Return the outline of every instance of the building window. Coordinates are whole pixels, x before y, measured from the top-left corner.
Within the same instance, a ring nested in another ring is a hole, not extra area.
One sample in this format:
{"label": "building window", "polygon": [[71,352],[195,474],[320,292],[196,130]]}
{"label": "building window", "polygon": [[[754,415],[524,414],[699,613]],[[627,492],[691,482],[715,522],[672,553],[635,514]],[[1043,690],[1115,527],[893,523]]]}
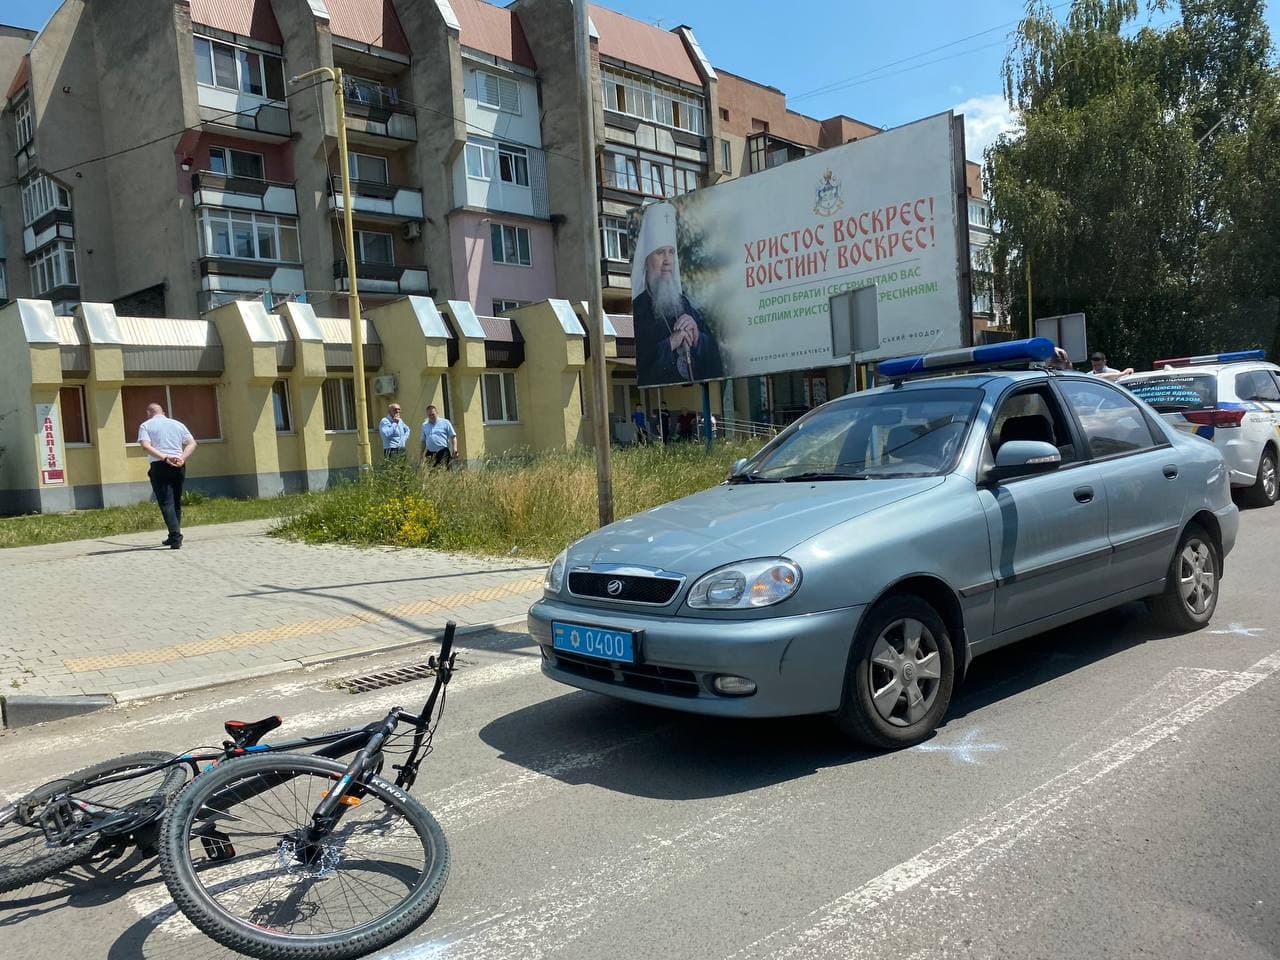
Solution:
{"label": "building window", "polygon": [[137,427],[147,419],[146,407],[151,403],[160,403],[167,416],[183,422],[197,441],[222,440],[216,386],[212,384],[180,385],[161,385],[125,386],[120,389],[126,436],[132,441],[136,441]]}
{"label": "building window", "polygon": [[30,263],[30,275],[33,294],[37,296],[60,287],[77,285],[74,243],[60,240],[47,246],[35,254]]}
{"label": "building window", "polygon": [[969,220],[971,224],[985,228],[989,226],[989,210],[984,203],[969,202]]}
{"label": "building window", "polygon": [[202,256],[294,262],[300,262],[297,221],[292,219],[245,211],[233,211],[214,208],[202,208],[199,219],[202,249]]}
{"label": "building window", "polygon": [[291,412],[287,380],[276,380],[272,386],[272,398],[276,433],[292,433]]}
{"label": "building window", "polygon": [[466,161],[468,177],[493,181],[496,172],[498,179],[506,183],[524,187],[530,186],[527,149],[503,143],[471,138],[466,146]]}
{"label": "building window", "polygon": [[30,225],[41,217],[54,210],[71,210],[71,200],[69,190],[43,174],[38,174],[27,181],[21,188],[21,200],[25,226]]}
{"label": "building window", "polygon": [[447,372],[441,374],[441,385],[442,407],[444,417],[452,422],[453,416],[450,384]]}
{"label": "building window", "polygon": [[531,266],[530,236],[528,228],[495,223],[491,223],[491,246],[493,263]]}
{"label": "building window", "polygon": [[272,100],[283,100],[285,96],[283,60],[279,57],[212,40],[199,36],[194,36],[197,81],[201,84]]}
{"label": "building window", "polygon": [[640,192],[640,181],[638,163],[636,158],[614,153],[606,153],[604,158],[605,168],[605,185],[632,192]]}
{"label": "building window", "polygon": [[722,139],[720,146],[721,151],[720,164],[722,172],[731,172],[732,168],[731,143],[726,139]]}
{"label": "building window", "polygon": [[88,445],[90,441],[88,431],[84,387],[77,385],[60,388],[59,403],[63,432],[64,443],[68,445]]}
{"label": "building window", "polygon": [[351,179],[368,183],[389,184],[388,160],[384,157],[353,152],[348,152],[348,163],[349,175]]}
{"label": "building window", "polygon": [[492,302],[493,316],[500,316],[508,311],[517,309],[527,304],[529,301],[506,299],[494,299]]}
{"label": "building window", "polygon": [[487,372],[482,375],[482,396],[483,418],[486,423],[518,423],[518,414],[516,400],[516,385],[514,371]]}
{"label": "building window", "polygon": [[30,96],[15,108],[15,118],[18,149],[23,148],[33,140],[34,130]]}
{"label": "building window", "polygon": [[481,105],[507,113],[520,114],[519,84],[514,79],[476,70],[477,100]]}
{"label": "building window", "polygon": [[702,97],[656,83],[648,79],[607,69],[601,69],[605,109],[640,118],[700,135],[705,133],[705,105]]}
{"label": "building window", "polygon": [[602,232],[604,254],[607,259],[621,261],[627,261],[631,260],[630,245],[630,239],[627,221],[623,218],[611,217],[603,217]]}
{"label": "building window", "polygon": [[226,176],[259,180],[265,180],[263,155],[232,148],[215,146],[210,148],[209,168],[211,172]]}
{"label": "building window", "polygon": [[719,113],[721,121],[727,122],[729,119],[729,110],[724,107],[719,108]]}
{"label": "building window", "polygon": [[355,230],[355,243],[357,259],[363,263],[390,265],[394,265],[394,242],[391,234],[360,230]]}
{"label": "building window", "polygon": [[324,429],[330,432],[354,432],[356,428],[356,415],[354,389],[354,380],[350,378],[329,378],[322,383],[322,401]]}

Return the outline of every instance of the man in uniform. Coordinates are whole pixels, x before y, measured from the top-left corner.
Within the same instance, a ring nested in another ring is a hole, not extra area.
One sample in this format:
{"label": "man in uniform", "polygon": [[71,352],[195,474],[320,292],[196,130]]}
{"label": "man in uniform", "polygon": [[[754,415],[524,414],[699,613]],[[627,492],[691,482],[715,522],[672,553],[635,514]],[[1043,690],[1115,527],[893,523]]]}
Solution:
{"label": "man in uniform", "polygon": [[185,463],[198,445],[187,427],[179,421],[166,417],[162,405],[152,402],[145,408],[149,418],[139,426],[138,442],[149,458],[149,479],[169,534],[162,544],[176,550],[181,548],[183,537],[181,529],[181,503],[185,474]]}
{"label": "man in uniform", "polygon": [[676,247],[676,213],[670,204],[660,203],[647,207],[636,247],[632,279],[633,313],[637,359],[637,381],[643,386],[718,379],[724,376],[720,347],[682,289]]}

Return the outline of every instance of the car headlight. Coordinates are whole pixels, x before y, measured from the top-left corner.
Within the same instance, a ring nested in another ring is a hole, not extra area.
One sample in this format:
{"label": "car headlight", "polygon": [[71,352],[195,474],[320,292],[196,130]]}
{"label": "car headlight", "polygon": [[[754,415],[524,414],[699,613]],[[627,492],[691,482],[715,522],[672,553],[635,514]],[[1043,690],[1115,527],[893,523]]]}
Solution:
{"label": "car headlight", "polygon": [[712,571],[697,580],[691,589],[686,603],[693,609],[750,609],[774,605],[788,598],[798,589],[801,579],[801,571],[797,564],[784,558],[767,558],[731,564]]}
{"label": "car headlight", "polygon": [[564,577],[567,561],[567,548],[559,554],[548,568],[544,578],[544,591],[551,593],[559,593],[563,585]]}

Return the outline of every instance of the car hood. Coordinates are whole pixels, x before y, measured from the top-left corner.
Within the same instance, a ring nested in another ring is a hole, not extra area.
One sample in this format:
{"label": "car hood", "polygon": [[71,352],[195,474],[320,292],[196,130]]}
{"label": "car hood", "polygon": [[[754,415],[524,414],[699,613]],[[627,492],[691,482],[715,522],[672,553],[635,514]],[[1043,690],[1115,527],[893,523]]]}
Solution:
{"label": "car hood", "polygon": [[943,477],[721,485],[626,518],[588,535],[569,548],[569,568],[599,563],[644,565],[693,576],[724,564],[750,558],[784,555],[797,545],[831,527],[898,502],[944,483]]}

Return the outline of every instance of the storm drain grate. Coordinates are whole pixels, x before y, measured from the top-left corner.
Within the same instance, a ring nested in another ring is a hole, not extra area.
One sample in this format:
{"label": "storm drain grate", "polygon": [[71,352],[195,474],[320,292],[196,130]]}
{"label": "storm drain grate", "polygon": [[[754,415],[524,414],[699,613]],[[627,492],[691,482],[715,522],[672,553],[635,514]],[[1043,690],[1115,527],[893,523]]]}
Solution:
{"label": "storm drain grate", "polygon": [[422,663],[382,672],[334,681],[336,687],[350,694],[359,694],[419,680],[431,678],[435,673],[435,668],[426,663]]}

